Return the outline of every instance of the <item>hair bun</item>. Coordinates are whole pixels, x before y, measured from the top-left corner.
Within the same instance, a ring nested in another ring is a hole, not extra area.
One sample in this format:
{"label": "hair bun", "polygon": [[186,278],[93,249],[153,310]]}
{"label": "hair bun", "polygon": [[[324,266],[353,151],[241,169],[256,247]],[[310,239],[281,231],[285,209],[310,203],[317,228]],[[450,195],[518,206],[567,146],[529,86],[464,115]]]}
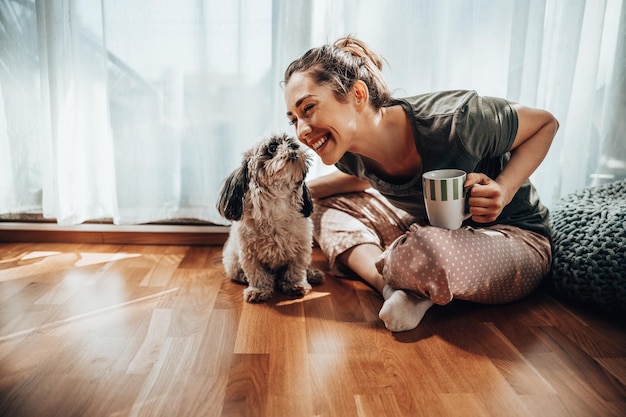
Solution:
{"label": "hair bun", "polygon": [[383,61],[382,57],[373,51],[363,42],[350,35],[337,39],[333,45],[337,48],[342,50],[350,54],[355,57],[361,58],[367,61],[371,61],[381,72],[383,68]]}

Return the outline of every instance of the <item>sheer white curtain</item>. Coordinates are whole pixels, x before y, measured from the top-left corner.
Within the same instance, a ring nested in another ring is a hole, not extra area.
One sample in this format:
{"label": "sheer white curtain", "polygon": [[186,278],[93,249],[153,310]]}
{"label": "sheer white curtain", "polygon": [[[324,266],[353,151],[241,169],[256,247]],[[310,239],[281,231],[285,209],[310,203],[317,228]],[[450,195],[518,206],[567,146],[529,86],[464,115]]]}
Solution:
{"label": "sheer white curtain", "polygon": [[[239,162],[241,151],[268,130],[288,130],[280,81],[286,65],[309,48],[348,33],[358,36],[386,57],[389,65],[384,72],[397,97],[450,88],[467,88],[548,109],[561,121],[561,129],[547,158],[533,179],[548,205],[562,195],[588,185],[626,177],[626,147],[624,119],[626,112],[626,9],[622,0],[452,0],[435,2],[428,0],[241,0],[230,2],[214,0],[58,0],[0,0],[0,214],[40,213],[65,225],[111,217],[117,225],[187,218],[224,223],[214,208],[220,182]],[[312,176],[329,170],[318,162]]]}
{"label": "sheer white curtain", "polygon": [[186,218],[223,223],[215,208],[217,189],[226,173],[238,165],[244,148],[270,127],[268,120],[272,89],[279,88],[268,81],[272,59],[272,0],[208,1],[126,0],[62,0],[56,1],[0,0],[2,23],[0,58],[1,95],[0,154],[0,213],[38,212],[63,224],[77,224],[91,219],[112,218],[117,225]]}

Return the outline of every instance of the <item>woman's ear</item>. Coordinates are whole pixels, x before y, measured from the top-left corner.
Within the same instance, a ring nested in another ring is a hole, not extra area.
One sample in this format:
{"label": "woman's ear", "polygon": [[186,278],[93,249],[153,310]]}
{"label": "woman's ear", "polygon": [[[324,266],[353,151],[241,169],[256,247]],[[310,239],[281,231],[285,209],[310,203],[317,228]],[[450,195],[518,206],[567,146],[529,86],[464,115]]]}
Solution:
{"label": "woman's ear", "polygon": [[369,104],[369,91],[366,83],[361,80],[357,80],[352,88],[353,95],[355,100],[355,103],[359,106],[363,107]]}

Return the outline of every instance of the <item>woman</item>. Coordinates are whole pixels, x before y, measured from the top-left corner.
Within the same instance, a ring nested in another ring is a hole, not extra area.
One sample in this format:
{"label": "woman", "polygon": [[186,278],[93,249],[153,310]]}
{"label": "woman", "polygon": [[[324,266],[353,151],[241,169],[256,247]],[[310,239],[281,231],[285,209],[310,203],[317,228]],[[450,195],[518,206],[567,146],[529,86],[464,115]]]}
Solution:
{"label": "woman", "polygon": [[[415,329],[432,303],[443,305],[455,298],[484,303],[505,303],[521,299],[534,290],[549,270],[551,257],[548,211],[540,202],[528,178],[546,156],[559,124],[549,112],[491,97],[481,97],[472,91],[439,92],[401,99],[392,98],[382,75],[382,58],[361,41],[352,37],[344,37],[332,44],[312,49],[290,64],[285,73],[284,90],[288,116],[300,140],[318,154],[325,164],[337,166],[338,171],[308,182],[315,204],[314,214],[315,238],[337,274],[347,267],[380,292],[385,300],[379,315],[390,331]],[[468,172],[465,188],[472,191],[468,200],[471,217],[462,228],[454,231],[429,226],[424,208],[421,178],[423,172],[440,168],[456,168]]]}

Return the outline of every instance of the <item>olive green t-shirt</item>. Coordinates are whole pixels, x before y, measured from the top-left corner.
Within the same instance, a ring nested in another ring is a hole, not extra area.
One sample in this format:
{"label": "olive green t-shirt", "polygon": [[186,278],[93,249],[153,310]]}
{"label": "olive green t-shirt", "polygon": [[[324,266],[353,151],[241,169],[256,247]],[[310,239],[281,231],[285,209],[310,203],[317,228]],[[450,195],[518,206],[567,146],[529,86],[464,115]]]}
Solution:
{"label": "olive green t-shirt", "polygon": [[[518,127],[518,115],[506,99],[491,97],[481,97],[474,91],[443,91],[394,100],[389,105],[401,105],[410,119],[416,148],[422,159],[422,171],[416,173],[410,181],[401,184],[384,181],[367,170],[360,155],[347,152],[336,165],[338,169],[368,182],[395,206],[420,219],[426,219],[421,178],[422,173],[436,169],[452,168],[466,171],[483,173],[495,180],[511,158],[509,151],[514,141]],[[512,225],[550,237],[548,210],[539,200],[538,194],[531,182],[527,179],[494,223],[478,223],[468,220],[463,223],[474,227],[484,227],[496,224]]]}

